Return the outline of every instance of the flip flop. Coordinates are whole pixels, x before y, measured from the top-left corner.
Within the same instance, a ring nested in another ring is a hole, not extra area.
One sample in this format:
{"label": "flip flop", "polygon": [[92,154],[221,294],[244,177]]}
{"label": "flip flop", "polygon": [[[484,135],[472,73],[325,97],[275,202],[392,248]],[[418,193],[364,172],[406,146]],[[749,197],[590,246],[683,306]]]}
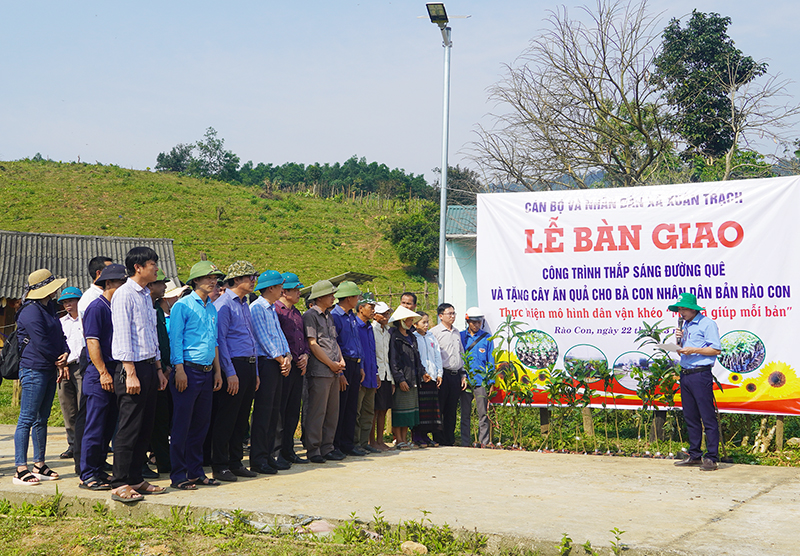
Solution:
{"label": "flip flop", "polygon": [[116,492],[112,492],[111,496],[112,500],[127,504],[138,502],[144,499],[144,496],[136,492],[133,488],[128,485],[125,485]]}
{"label": "flip flop", "polygon": [[157,495],[164,494],[168,491],[164,488],[159,486],[153,485],[146,481],[143,482],[143,483],[133,490],[142,495]]}

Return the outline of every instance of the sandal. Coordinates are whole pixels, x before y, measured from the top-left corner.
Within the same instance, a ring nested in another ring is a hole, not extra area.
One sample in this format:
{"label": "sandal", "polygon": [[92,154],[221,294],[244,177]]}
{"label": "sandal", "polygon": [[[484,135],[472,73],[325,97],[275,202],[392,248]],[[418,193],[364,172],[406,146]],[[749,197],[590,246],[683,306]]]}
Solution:
{"label": "sandal", "polygon": [[174,483],[170,485],[171,488],[183,490],[197,490],[197,486],[193,481],[189,480],[179,483]]}
{"label": "sandal", "polygon": [[146,481],[145,481],[135,488],[131,487],[138,493],[144,495],[155,495],[164,494],[168,491],[164,488],[159,486],[153,485]]}
{"label": "sandal", "polygon": [[427,444],[428,447],[438,447],[440,446],[438,442],[432,441],[428,441]]}
{"label": "sandal", "polygon": [[144,499],[144,496],[138,493],[129,485],[124,485],[111,494],[112,500],[127,504],[138,502]]}
{"label": "sandal", "polygon": [[215,479],[206,477],[200,477],[202,478],[190,479],[193,483],[199,486],[219,486],[221,483]]}
{"label": "sandal", "polygon": [[34,464],[32,474],[36,477],[41,481],[57,480],[61,477],[57,473],[48,467],[45,463],[41,463],[41,466]]}
{"label": "sandal", "polygon": [[17,470],[13,478],[13,484],[19,485],[32,486],[36,486],[40,484],[40,482],[36,476],[31,471],[26,468],[24,471]]}
{"label": "sandal", "polygon": [[96,477],[92,477],[92,478],[85,482],[78,484],[79,488],[88,490],[97,491],[104,491],[111,490],[111,486],[108,482],[103,480]]}

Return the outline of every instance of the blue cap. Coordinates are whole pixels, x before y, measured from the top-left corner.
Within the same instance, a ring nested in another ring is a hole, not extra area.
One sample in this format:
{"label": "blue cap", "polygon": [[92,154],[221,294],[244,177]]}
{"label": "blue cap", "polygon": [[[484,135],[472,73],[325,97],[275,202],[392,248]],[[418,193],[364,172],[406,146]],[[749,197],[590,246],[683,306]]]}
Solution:
{"label": "blue cap", "polygon": [[82,293],[80,289],[76,287],[68,287],[63,290],[61,295],[58,299],[58,302],[60,302],[71,299],[79,299],[82,297]]}
{"label": "blue cap", "polygon": [[263,290],[269,287],[282,284],[284,283],[284,278],[278,271],[272,270],[267,270],[260,275],[256,286],[254,290]]}
{"label": "blue cap", "polygon": [[299,277],[295,274],[291,272],[285,272],[281,274],[285,281],[282,287],[287,290],[297,288],[302,288],[305,286],[299,281]]}

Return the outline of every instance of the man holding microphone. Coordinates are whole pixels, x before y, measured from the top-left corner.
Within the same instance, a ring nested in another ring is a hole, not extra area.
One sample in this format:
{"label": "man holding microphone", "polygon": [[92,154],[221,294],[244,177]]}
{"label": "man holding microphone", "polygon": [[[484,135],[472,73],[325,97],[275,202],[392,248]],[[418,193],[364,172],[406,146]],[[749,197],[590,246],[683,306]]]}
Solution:
{"label": "man holding microphone", "polygon": [[[721,352],[721,341],[716,323],[702,314],[703,308],[698,306],[695,295],[683,292],[675,304],[668,306],[669,310],[680,314],[681,327],[676,332],[676,337],[679,347],[678,352],[681,356],[680,389],[683,410],[688,429],[690,446],[687,458],[675,463],[676,466],[696,466],[705,471],[717,470],[719,439],[719,429],[714,401],[712,369],[717,357]],[[704,428],[706,435],[706,453],[704,457],[701,450],[702,437]]]}

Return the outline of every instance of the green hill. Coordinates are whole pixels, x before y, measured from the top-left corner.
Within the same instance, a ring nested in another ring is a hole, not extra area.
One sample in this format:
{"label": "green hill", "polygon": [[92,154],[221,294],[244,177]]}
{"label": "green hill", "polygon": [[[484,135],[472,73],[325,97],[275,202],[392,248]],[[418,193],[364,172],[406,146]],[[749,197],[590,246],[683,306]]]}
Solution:
{"label": "green hill", "polygon": [[[349,271],[378,275],[370,289],[384,295],[391,289],[396,294],[404,288],[416,291],[423,291],[423,278],[408,272],[399,261],[393,248],[383,237],[383,227],[387,218],[416,208],[417,203],[372,199],[322,199],[303,193],[266,193],[263,189],[164,173],[130,170],[111,165],[22,160],[0,163],[0,197],[5,205],[0,214],[0,229],[18,231],[113,236],[173,238],[180,279],[185,279],[202,252],[223,269],[236,259],[250,260],[259,270],[272,269],[296,272],[306,284]],[[435,305],[436,286],[429,283],[432,301]]]}

